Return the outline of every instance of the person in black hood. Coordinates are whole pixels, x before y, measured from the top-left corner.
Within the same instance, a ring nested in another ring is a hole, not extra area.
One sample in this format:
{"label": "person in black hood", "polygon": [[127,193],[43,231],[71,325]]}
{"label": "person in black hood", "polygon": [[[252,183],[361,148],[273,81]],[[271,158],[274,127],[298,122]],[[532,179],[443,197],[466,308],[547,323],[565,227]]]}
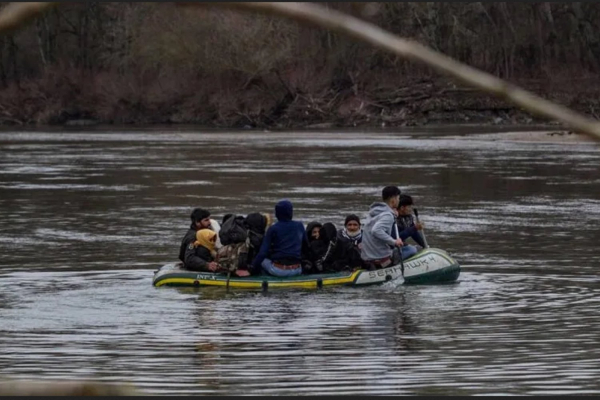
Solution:
{"label": "person in black hood", "polygon": [[307,254],[304,255],[305,260],[309,261],[307,270],[312,270],[316,266],[317,260],[319,260],[324,256],[327,249],[328,241],[324,240],[321,235],[323,226],[320,222],[316,221],[312,221],[307,225],[306,230],[306,234],[308,241],[308,249]]}
{"label": "person in black hood", "polygon": [[336,255],[335,248],[337,234],[337,230],[334,224],[329,222],[322,225],[314,220],[308,225],[306,230],[308,235],[312,232],[314,232],[314,228],[320,227],[317,234],[313,236],[312,240],[309,239],[309,244],[308,253],[305,257],[304,271],[310,273],[318,273],[331,270],[332,264],[335,260]]}
{"label": "person in black hood", "polygon": [[249,246],[248,257],[249,270],[253,275],[260,274],[260,270],[252,268],[252,264],[261,246],[266,231],[270,224],[270,217],[267,215],[259,213],[250,213],[245,219],[244,224],[248,231]]}
{"label": "person in black hood", "polygon": [[210,215],[211,217],[210,211],[200,208],[195,208],[192,212],[190,216],[191,220],[191,224],[189,229],[183,238],[180,247],[179,255],[179,259],[183,262],[185,261],[185,256],[186,250],[190,244],[196,242],[196,232],[201,229],[210,229],[211,225]]}
{"label": "person in black hood", "polygon": [[330,272],[336,270],[336,263],[341,256],[337,242],[337,229],[333,223],[328,222],[324,224],[321,230],[319,239],[323,244],[325,251],[321,257],[316,263],[317,270],[320,272]]}
{"label": "person in black hood", "polygon": [[308,241],[311,242],[315,240],[319,239],[319,236],[322,225],[320,222],[316,221],[312,221],[307,225],[306,230]]}

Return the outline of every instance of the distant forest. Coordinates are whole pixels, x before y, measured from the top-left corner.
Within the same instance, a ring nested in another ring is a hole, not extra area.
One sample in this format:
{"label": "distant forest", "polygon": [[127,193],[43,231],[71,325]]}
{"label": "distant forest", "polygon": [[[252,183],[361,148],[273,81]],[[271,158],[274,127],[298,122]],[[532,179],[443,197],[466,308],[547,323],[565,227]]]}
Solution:
{"label": "distant forest", "polygon": [[[288,20],[254,14],[199,7],[179,7],[172,3],[113,3],[89,2],[61,4],[16,33],[0,38],[0,124],[60,124],[83,119],[117,124],[192,123],[215,127],[281,127],[381,125],[398,126],[443,122],[532,122],[531,118],[498,100],[461,87],[423,67],[324,30],[301,26]],[[463,62],[522,85],[542,95],[594,116],[599,112],[600,30],[600,3],[513,3],[509,2],[423,3],[321,3],[367,20],[401,36],[411,38]]]}

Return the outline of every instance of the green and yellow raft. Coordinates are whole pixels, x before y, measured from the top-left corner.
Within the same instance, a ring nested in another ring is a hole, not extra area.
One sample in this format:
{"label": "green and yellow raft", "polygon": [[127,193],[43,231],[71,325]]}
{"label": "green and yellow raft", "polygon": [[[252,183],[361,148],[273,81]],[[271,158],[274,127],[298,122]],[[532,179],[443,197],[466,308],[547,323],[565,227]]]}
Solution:
{"label": "green and yellow raft", "polygon": [[[263,275],[259,276],[239,277],[232,276],[229,280],[229,288],[263,289],[276,288],[320,288],[326,286],[364,286],[378,284],[403,278],[403,284],[427,284],[444,283],[456,281],[460,274],[460,265],[444,250],[433,248],[425,248],[412,257],[404,261],[404,274],[400,264],[377,270],[366,270],[362,269],[335,273],[312,274],[285,278]],[[163,266],[154,274],[153,283],[154,287],[169,286],[190,287],[227,286],[227,275],[222,273],[197,272],[184,269],[181,263],[171,263]]]}

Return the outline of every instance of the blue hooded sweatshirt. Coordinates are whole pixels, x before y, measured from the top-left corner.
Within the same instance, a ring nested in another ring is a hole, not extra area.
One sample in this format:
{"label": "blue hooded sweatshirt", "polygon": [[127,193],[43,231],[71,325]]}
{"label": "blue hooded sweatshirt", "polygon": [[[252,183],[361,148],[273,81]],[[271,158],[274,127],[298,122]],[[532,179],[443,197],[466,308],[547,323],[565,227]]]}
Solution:
{"label": "blue hooded sweatshirt", "polygon": [[291,202],[287,200],[282,200],[277,203],[275,207],[275,215],[278,221],[267,230],[258,254],[255,258],[253,264],[253,268],[259,268],[264,259],[267,258],[273,261],[277,261],[287,265],[301,263],[303,245],[307,245],[307,239],[305,229],[302,223],[297,221],[292,221],[293,213],[293,206]]}

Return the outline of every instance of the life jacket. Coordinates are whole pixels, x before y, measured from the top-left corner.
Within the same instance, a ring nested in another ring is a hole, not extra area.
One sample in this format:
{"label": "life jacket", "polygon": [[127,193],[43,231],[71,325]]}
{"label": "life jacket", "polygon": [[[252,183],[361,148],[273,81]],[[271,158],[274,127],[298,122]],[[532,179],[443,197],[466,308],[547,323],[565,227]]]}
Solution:
{"label": "life jacket", "polygon": [[237,216],[233,215],[224,221],[219,232],[219,237],[220,241],[223,246],[240,243],[244,243],[248,237],[247,230],[244,223],[245,218],[242,216]]}

